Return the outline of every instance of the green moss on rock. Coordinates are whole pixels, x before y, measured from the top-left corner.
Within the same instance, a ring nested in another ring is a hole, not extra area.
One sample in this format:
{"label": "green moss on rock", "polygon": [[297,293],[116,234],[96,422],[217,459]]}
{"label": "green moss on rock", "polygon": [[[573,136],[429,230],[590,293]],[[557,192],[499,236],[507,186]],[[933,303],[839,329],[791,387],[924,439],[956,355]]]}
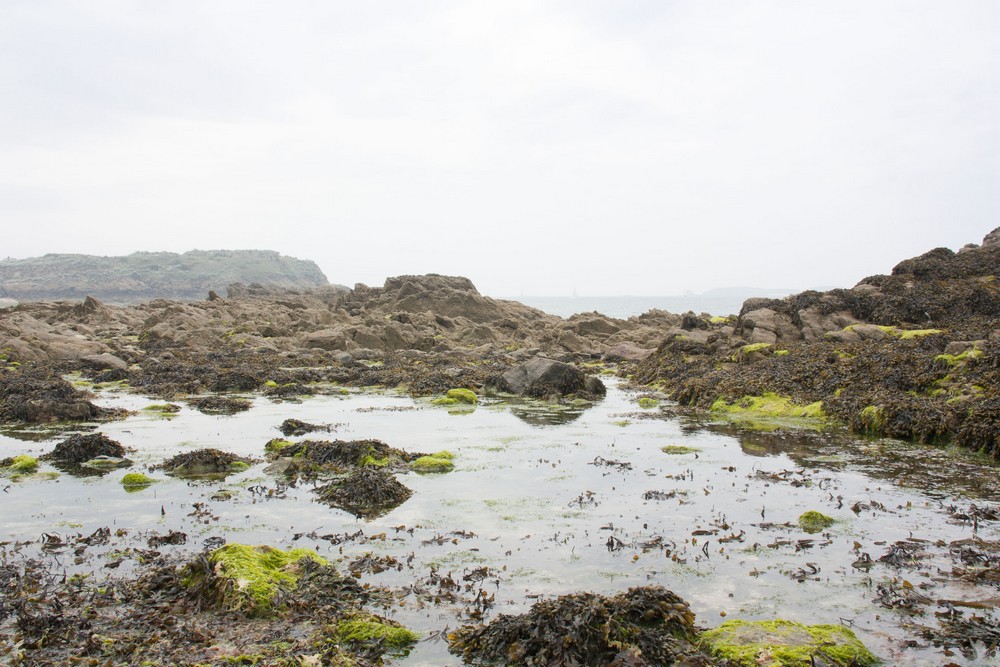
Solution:
{"label": "green moss on rock", "polygon": [[445,396],[434,399],[432,403],[436,405],[454,405],[458,404],[471,405],[476,405],[478,402],[478,396],[471,390],[463,388],[454,388],[447,391]]}
{"label": "green moss on rock", "polygon": [[702,648],[715,656],[727,660],[733,667],[809,667],[814,664],[824,664],[842,667],[853,665],[864,667],[877,664],[878,660],[863,644],[850,629],[840,625],[806,625],[791,621],[778,619],[767,621],[747,621],[739,620],[727,621],[717,628],[702,633],[700,640]]}
{"label": "green moss on rock", "polygon": [[799,526],[807,533],[816,533],[830,527],[835,523],[834,519],[817,511],[811,510],[802,514],[798,519]]}
{"label": "green moss on rock", "polygon": [[791,398],[770,392],[766,392],[760,396],[745,396],[735,402],[729,403],[722,398],[717,399],[709,409],[714,413],[740,418],[759,419],[802,419],[816,421],[825,421],[827,416],[823,410],[821,400],[805,405],[800,405],[793,402]]}
{"label": "green moss on rock", "polygon": [[155,480],[142,473],[136,473],[134,472],[125,474],[122,478],[121,481],[122,486],[129,488],[136,488],[150,486]]}

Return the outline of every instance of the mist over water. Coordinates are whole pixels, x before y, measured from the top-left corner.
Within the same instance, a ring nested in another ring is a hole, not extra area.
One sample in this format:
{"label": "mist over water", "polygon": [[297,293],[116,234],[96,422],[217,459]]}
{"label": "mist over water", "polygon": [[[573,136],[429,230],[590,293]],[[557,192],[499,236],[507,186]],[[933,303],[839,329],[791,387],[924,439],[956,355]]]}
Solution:
{"label": "mist over water", "polygon": [[692,295],[688,296],[628,296],[606,297],[504,297],[511,300],[515,300],[550,314],[566,318],[577,313],[596,312],[619,319],[626,319],[656,309],[677,313],[693,312],[722,316],[739,313],[744,300],[743,296],[713,296]]}

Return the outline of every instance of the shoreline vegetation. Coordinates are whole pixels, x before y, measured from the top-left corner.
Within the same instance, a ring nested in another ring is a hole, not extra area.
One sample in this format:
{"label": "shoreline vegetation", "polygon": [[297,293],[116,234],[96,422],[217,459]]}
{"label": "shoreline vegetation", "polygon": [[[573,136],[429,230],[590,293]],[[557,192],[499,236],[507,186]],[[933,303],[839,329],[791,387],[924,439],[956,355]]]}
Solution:
{"label": "shoreline vegetation", "polygon": [[[116,420],[124,414],[94,405],[89,388],[115,386],[159,399],[165,422],[181,402],[212,416],[249,410],[250,403],[225,392],[247,392],[283,399],[377,387],[396,389],[450,410],[474,409],[481,397],[516,394],[582,409],[605,394],[600,374],[614,374],[643,396],[643,410],[690,412],[746,430],[848,430],[856,434],[960,446],[1000,460],[1000,228],[959,252],[939,248],[897,265],[890,274],[868,277],[852,288],[746,300],[739,313],[726,317],[654,310],[625,320],[589,312],[562,319],[516,302],[484,298],[467,278],[433,275],[390,277],[380,289],[358,284],[352,289],[232,285],[224,298],[213,291],[202,301],[155,300],[115,307],[90,296],[78,301],[28,301],[0,309],[0,425],[55,424]],[[418,640],[412,632],[361,608],[372,595],[303,550],[285,554],[271,546],[221,545],[183,565],[161,562],[119,589],[103,593],[79,582],[61,586],[42,562],[0,564],[0,632],[18,635],[9,664],[56,664],[74,650],[99,664],[123,664],[143,654],[138,626],[120,636],[72,631],[58,610],[123,605],[167,625],[168,609],[215,616],[198,621],[220,633],[228,622],[237,631],[258,634],[262,623],[305,637],[315,652],[291,658],[278,636],[271,650],[222,664],[299,665],[375,665]],[[489,624],[465,627],[448,637],[453,651],[474,665],[507,658],[528,665],[600,655],[603,664],[759,665],[762,651],[782,656],[783,664],[872,665],[875,659],[851,633],[776,621],[807,648],[759,646],[763,634],[733,623],[741,632],[701,636],[686,603],[668,591],[650,587],[607,598],[586,592],[543,602],[521,617],[496,616]],[[320,493],[327,503],[365,518],[409,497],[392,475],[400,467],[432,474],[448,473],[455,457],[447,450],[409,459],[379,441],[316,442],[305,448],[277,440],[268,452],[283,469],[312,474],[334,464],[350,469]],[[83,448],[77,464],[118,465],[125,451]],[[31,474],[38,463],[21,454],[0,462],[4,476]],[[155,659],[181,660],[168,652],[177,631],[164,627]],[[196,463],[220,473],[222,452],[206,449]],[[157,480],[134,471],[123,484],[140,492]],[[815,511],[807,517],[818,533],[830,526],[829,518]],[[304,619],[321,612],[332,620],[322,626],[303,626]],[[568,618],[579,619],[579,636],[560,635]],[[28,603],[39,589],[50,595],[48,604]],[[743,634],[751,650],[731,646]]]}

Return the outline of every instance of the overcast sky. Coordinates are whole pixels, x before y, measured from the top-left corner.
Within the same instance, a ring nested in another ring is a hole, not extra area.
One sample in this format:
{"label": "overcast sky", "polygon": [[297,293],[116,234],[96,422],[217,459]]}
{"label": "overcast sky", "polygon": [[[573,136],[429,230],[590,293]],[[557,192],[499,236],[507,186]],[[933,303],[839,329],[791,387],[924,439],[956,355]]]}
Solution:
{"label": "overcast sky", "polygon": [[0,258],[59,253],[114,255],[142,251],[261,247],[316,261],[333,283],[381,285],[386,276],[430,272],[468,276],[488,295],[668,295],[727,286],[787,287],[847,286],[935,246],[958,248],[1000,226],[1000,3],[994,1],[764,1],[342,2],[180,1],[168,2],[6,0],[0,11]]}

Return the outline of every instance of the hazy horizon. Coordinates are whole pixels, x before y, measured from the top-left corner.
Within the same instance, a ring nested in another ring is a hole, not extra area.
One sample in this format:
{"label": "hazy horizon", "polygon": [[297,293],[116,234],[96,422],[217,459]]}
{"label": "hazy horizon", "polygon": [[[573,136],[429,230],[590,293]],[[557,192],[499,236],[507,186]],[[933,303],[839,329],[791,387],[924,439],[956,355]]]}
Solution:
{"label": "hazy horizon", "polygon": [[124,255],[156,246],[175,253],[195,248],[263,248],[315,261],[332,283],[381,285],[387,276],[432,273],[468,276],[485,294],[682,294],[731,285],[849,286],[933,248],[978,243],[1000,220],[997,176],[1000,172],[1000,4],[984,1],[729,3],[628,1],[623,3],[445,1],[431,5],[392,1],[368,5],[303,1],[291,7],[240,3],[152,3],[50,1],[9,3],[0,27],[0,77],[6,96],[0,111],[0,213],[4,231],[1,254],[21,258],[53,253]]}

